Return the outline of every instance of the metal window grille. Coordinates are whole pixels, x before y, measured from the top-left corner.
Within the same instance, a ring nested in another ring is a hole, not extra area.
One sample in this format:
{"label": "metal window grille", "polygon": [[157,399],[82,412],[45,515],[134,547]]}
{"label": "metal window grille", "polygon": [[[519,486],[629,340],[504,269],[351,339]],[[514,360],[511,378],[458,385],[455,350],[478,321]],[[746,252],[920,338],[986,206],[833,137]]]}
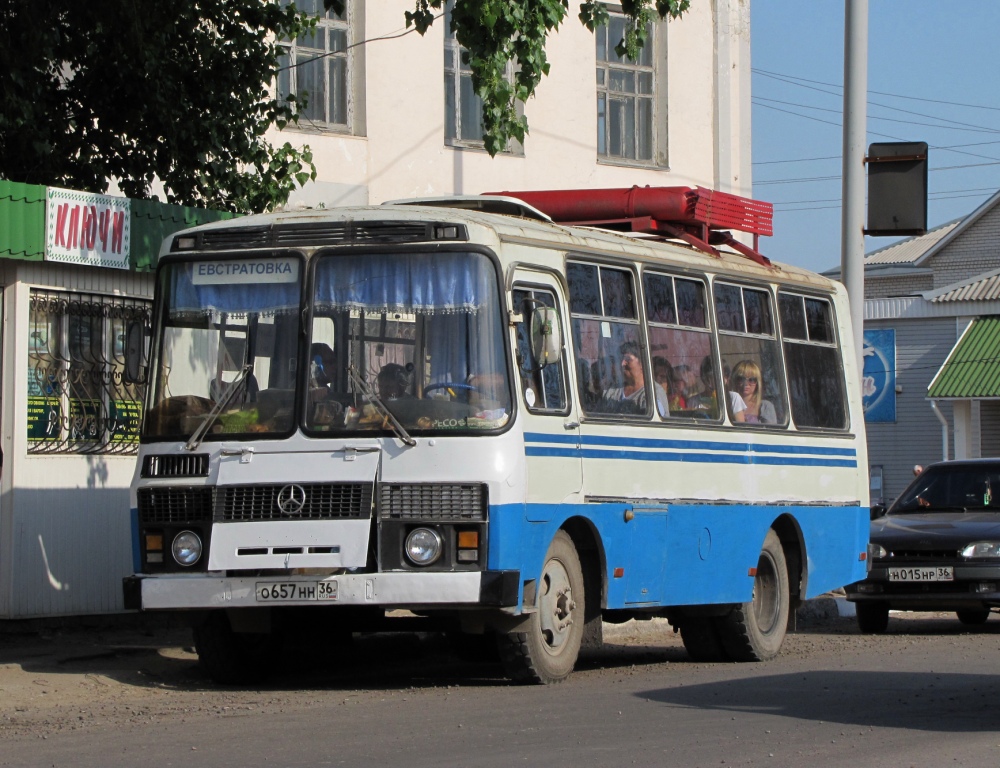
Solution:
{"label": "metal window grille", "polygon": [[142,299],[32,289],[30,303],[30,322],[28,346],[28,404],[27,425],[29,453],[136,454],[138,449],[138,439],[145,387],[124,381],[126,328],[136,320],[149,327],[152,302]]}

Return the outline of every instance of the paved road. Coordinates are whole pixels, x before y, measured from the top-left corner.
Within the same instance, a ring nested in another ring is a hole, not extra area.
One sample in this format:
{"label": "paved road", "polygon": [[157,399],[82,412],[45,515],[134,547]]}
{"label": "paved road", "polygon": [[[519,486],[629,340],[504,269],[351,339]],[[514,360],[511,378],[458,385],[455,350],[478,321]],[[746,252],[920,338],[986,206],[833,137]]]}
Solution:
{"label": "paved road", "polygon": [[[32,678],[30,692],[10,686],[19,708],[13,712],[0,674],[0,765],[21,766],[397,766],[411,768],[451,766],[736,766],[994,766],[1000,764],[1000,617],[994,617],[983,629],[971,633],[949,617],[922,621],[894,617],[886,637],[860,637],[849,619],[817,621],[788,638],[783,656],[767,664],[693,664],[665,625],[617,631],[604,651],[585,660],[569,682],[553,687],[509,686],[493,665],[459,662],[439,639],[415,636],[362,638],[353,649],[300,648],[281,661],[277,679],[263,690],[237,691],[215,687],[195,668],[192,656],[171,636],[130,644],[104,638],[105,653],[67,650],[17,660],[15,646],[0,647],[0,666]],[[310,670],[316,656],[328,657],[322,673]]]}

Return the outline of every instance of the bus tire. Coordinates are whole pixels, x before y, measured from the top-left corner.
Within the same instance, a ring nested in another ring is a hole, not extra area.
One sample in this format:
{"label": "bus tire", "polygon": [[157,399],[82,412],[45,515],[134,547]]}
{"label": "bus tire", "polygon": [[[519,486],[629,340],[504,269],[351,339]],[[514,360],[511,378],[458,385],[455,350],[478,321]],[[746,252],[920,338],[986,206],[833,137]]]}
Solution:
{"label": "bus tire", "polygon": [[281,656],[280,639],[273,632],[263,633],[236,633],[232,629],[228,618],[224,611],[213,611],[206,620],[194,628],[194,645],[199,658],[199,664],[214,682],[226,685],[240,685],[262,682],[269,677]]}
{"label": "bus tire", "polygon": [[717,619],[720,638],[731,660],[740,662],[763,661],[775,657],[780,651],[786,632],[790,607],[789,581],[785,556],[781,543],[775,531],[771,528],[766,536],[758,561],[751,600],[736,607],[728,615]]}
{"label": "bus tire", "polygon": [[730,660],[721,639],[714,617],[689,617],[684,619],[680,626],[681,639],[688,654],[693,661],[707,663],[721,662]]}
{"label": "bus tire", "polygon": [[862,634],[882,634],[887,630],[889,618],[889,607],[887,603],[881,602],[856,602],[855,606],[856,618],[859,629]]}
{"label": "bus tire", "polygon": [[584,582],[580,560],[571,538],[565,531],[559,530],[547,551],[538,587],[538,610],[529,616],[527,631],[499,634],[497,638],[501,661],[506,674],[515,682],[550,684],[564,681],[573,670],[581,647],[585,621],[585,603]]}

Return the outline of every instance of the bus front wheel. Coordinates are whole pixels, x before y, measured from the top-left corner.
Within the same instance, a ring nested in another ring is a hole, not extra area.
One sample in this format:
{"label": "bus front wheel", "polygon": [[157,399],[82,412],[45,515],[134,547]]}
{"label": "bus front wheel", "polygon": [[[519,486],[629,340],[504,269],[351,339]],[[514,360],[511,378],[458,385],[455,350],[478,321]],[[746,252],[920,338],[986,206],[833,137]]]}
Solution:
{"label": "bus front wheel", "polygon": [[584,614],[585,602],[583,573],[579,557],[570,536],[564,531],[559,531],[548,548],[538,586],[537,611],[529,616],[527,631],[498,635],[498,646],[505,671],[514,682],[552,684],[566,679],[574,668],[581,646],[585,623]]}
{"label": "bus front wheel", "polygon": [[785,555],[780,540],[772,528],[766,536],[758,561],[751,600],[736,607],[726,616],[717,619],[720,638],[731,660],[741,662],[767,660],[776,656],[780,651],[786,632],[790,606],[789,580]]}
{"label": "bus front wheel", "polygon": [[274,632],[260,633],[238,633],[233,631],[228,617],[224,611],[213,611],[203,622],[194,628],[194,642],[200,665],[214,682],[227,685],[237,685],[261,682],[271,675],[276,660],[280,658],[280,639]]}

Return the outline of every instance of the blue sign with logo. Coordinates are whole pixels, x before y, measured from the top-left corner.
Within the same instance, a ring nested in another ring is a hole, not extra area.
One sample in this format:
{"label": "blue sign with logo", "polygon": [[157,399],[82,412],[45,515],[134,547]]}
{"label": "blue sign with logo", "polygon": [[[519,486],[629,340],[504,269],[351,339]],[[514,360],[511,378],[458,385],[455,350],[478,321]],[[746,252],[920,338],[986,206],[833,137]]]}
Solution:
{"label": "blue sign with logo", "polygon": [[896,422],[895,365],[895,329],[872,329],[864,331],[862,386],[862,403],[866,422]]}

